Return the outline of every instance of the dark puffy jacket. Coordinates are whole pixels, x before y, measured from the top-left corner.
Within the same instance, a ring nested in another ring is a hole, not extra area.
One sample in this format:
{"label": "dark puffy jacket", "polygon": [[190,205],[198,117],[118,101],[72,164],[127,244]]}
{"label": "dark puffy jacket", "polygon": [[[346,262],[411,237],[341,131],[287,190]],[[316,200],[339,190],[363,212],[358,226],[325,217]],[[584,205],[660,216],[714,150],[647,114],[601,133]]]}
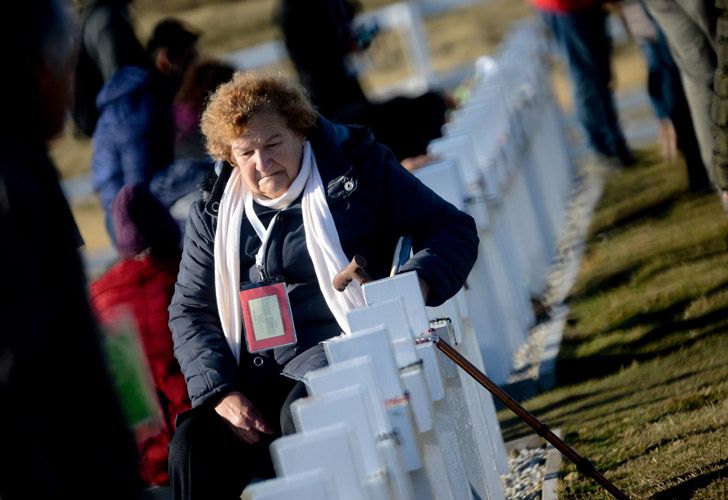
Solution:
{"label": "dark puffy jacket", "polygon": [[97,105],[101,113],[93,138],[93,153],[91,165],[93,187],[99,195],[105,212],[109,214],[115,196],[124,184],[148,184],[154,173],[168,165],[172,157],[171,120],[171,105],[160,83],[152,73],[140,67],[127,66],[119,70],[114,77],[105,84],[97,98]]}
{"label": "dark puffy jacket", "polygon": [[[401,272],[414,271],[431,286],[427,305],[438,305],[454,295],[462,286],[477,256],[478,238],[473,219],[442,199],[403,168],[385,146],[375,143],[370,133],[364,129],[335,125],[322,118],[309,136],[323,183],[327,188],[327,201],[334,219],[343,249],[348,258],[358,253],[367,259],[369,272],[374,280],[389,275],[396,239],[405,234],[413,236],[414,257],[402,267]],[[193,206],[186,229],[183,257],[170,310],[170,324],[173,334],[175,353],[184,374],[192,404],[196,407],[209,400],[215,401],[228,392],[241,389],[241,374],[252,367],[238,367],[222,333],[215,298],[213,245],[219,201],[231,171],[229,166],[223,170],[209,198]],[[306,332],[298,331],[299,342],[305,341]]]}
{"label": "dark puffy jacket", "polygon": [[[95,491],[110,499],[137,499],[136,450],[108,373],[99,335],[89,307],[86,284],[80,252],[80,235],[60,186],[57,173],[42,145],[33,145],[27,137],[4,135],[0,140],[0,229],[3,243],[0,247],[0,464],[0,498],[77,498]],[[70,460],[70,452],[81,459]]]}
{"label": "dark puffy jacket", "polygon": [[170,302],[179,265],[179,257],[160,257],[148,256],[142,259],[134,258],[124,259],[117,263],[100,278],[92,283],[90,289],[91,304],[101,324],[112,323],[118,319],[120,309],[128,308],[134,318],[164,416],[163,425],[156,433],[144,436],[144,440],[138,443],[140,454],[140,474],[147,484],[163,485],[168,483],[167,467],[168,445],[175,428],[174,423],[177,415],[189,409],[190,404],[186,394],[186,386],[178,364],[173,355],[172,338],[169,330],[167,308]]}
{"label": "dark puffy jacket", "polygon": [[99,112],[96,106],[96,99],[103,85],[113,77],[120,68],[129,65],[144,66],[148,64],[148,57],[136,36],[129,17],[128,1],[120,0],[98,0],[88,2],[82,9],[81,18],[79,51],[74,81],[74,100],[71,112],[78,129],[91,138],[99,117]]}
{"label": "dark puffy jacket", "polygon": [[346,56],[355,48],[351,24],[354,14],[354,6],[347,0],[283,0],[276,18],[283,34],[287,51],[295,67],[302,85],[308,90],[315,105],[327,116],[331,116],[354,104],[366,104],[367,100],[356,76],[347,66]]}

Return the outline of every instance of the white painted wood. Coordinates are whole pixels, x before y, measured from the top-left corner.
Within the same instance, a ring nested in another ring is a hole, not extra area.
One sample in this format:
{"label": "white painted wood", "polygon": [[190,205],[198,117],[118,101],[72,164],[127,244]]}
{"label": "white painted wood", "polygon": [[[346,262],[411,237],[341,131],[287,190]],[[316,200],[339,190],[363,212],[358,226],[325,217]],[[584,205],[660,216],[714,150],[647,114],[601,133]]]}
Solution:
{"label": "white painted wood", "polygon": [[[444,384],[448,375],[451,379],[454,373],[459,374],[462,386],[463,397],[467,403],[468,411],[464,413],[461,409],[454,414],[458,424],[459,431],[464,432],[468,429],[472,429],[474,440],[472,445],[476,446],[481,460],[483,469],[482,475],[487,478],[488,466],[502,474],[507,472],[508,467],[505,449],[495,411],[491,394],[483,388],[471,377],[462,370],[456,370],[456,365],[438,351],[436,357]],[[452,330],[461,326],[465,330],[458,335],[463,341],[450,344],[470,361],[477,368],[490,376],[481,358],[476,338],[467,318],[458,320],[456,311],[452,317]],[[447,332],[440,321],[433,333],[447,341],[446,337],[454,336]],[[453,397],[452,391],[449,387],[445,392],[448,398]],[[463,449],[466,450],[468,445],[463,441]],[[428,346],[428,344],[421,344],[418,348]],[[449,406],[455,406],[450,402],[445,402]],[[436,402],[435,407],[436,413],[438,408]],[[451,388],[453,383],[450,379]]]}
{"label": "white painted wood", "polygon": [[[387,411],[393,430],[399,441],[402,459],[406,470],[410,472],[417,471],[422,468],[422,460],[419,448],[419,442],[417,433],[415,427],[413,413],[408,400],[403,397],[401,399],[388,402],[387,407]],[[416,491],[421,491],[430,488],[426,485],[419,485],[417,480],[413,477],[413,485]]]}
{"label": "white painted wood", "polygon": [[395,361],[386,327],[378,326],[367,330],[359,331],[348,337],[337,337],[323,343],[325,352],[330,363],[334,364],[363,356],[370,356],[374,366],[377,382],[385,399],[385,405],[391,427],[399,439],[402,456],[406,470],[411,471],[419,469],[422,465],[419,455],[414,423],[409,403],[404,395],[404,391]]}
{"label": "white painted wood", "polygon": [[339,423],[334,425],[307,432],[293,434],[281,437],[271,444],[271,455],[277,476],[282,477],[321,468],[328,472],[333,481],[336,497],[354,500],[370,500],[364,486],[365,474],[361,457],[357,450],[354,432],[349,423]]}
{"label": "white painted wood", "polygon": [[371,356],[367,355],[339,362],[324,368],[309,372],[305,376],[304,381],[310,396],[319,396],[349,387],[352,380],[362,388],[368,401],[367,405],[372,413],[369,422],[376,437],[376,446],[385,465],[388,482],[392,497],[401,500],[410,500],[414,495],[411,479],[407,474],[397,441],[384,404],[384,399],[377,381]]}
{"label": "white painted wood", "polygon": [[[396,438],[380,439],[377,444],[378,449],[385,462],[388,475],[390,479],[390,489],[392,496],[398,500],[411,500],[416,499],[418,500],[424,495],[416,496],[412,478],[413,474],[406,475],[405,471],[405,467]],[[427,496],[431,496],[429,484],[421,485],[419,487],[427,492]]]}
{"label": "white painted wood", "polygon": [[477,165],[473,142],[473,138],[469,135],[445,136],[430,142],[428,146],[428,154],[441,158],[455,161],[464,185],[466,210],[474,219],[479,232],[486,231],[490,223],[486,199],[489,197],[493,198],[497,197],[497,192],[489,193],[486,181]]}
{"label": "white painted wood", "polygon": [[428,390],[430,397],[433,402],[441,400],[445,397],[445,390],[438,363],[433,350],[428,348],[426,344],[421,344],[416,346],[417,354],[423,362],[423,370]]}
{"label": "white painted wood", "polygon": [[434,162],[415,170],[414,174],[421,182],[434,191],[441,197],[453,205],[460,210],[465,210],[465,195],[463,189],[463,184],[458,167],[454,160],[446,158]]}
{"label": "white painted wood", "polygon": [[306,373],[304,380],[308,394],[315,397],[349,387],[353,381],[365,390],[365,394],[369,401],[369,406],[371,413],[371,424],[373,432],[377,435],[386,435],[391,433],[392,429],[387,416],[384,404],[385,399],[383,395],[375,373],[375,365],[370,355],[366,355],[337,362],[329,366]]}
{"label": "white painted wood", "polygon": [[359,331],[382,325],[386,327],[390,339],[395,350],[394,354],[399,368],[417,362],[417,358],[414,349],[414,335],[407,316],[402,299],[397,297],[389,300],[378,302],[365,308],[355,309],[348,312],[347,317],[353,337]]}
{"label": "white painted wood", "polygon": [[400,377],[407,393],[409,397],[410,403],[415,419],[417,429],[420,433],[430,431],[433,426],[433,415],[431,401],[429,393],[422,368],[418,365],[413,365],[400,371]]}
{"label": "white painted wood", "polygon": [[435,139],[428,144],[427,150],[428,154],[442,158],[450,158],[456,161],[463,181],[464,185],[478,184],[481,180],[476,169],[471,167],[476,165],[476,160],[473,142],[473,137],[466,135],[460,136],[445,136]]}
{"label": "white painted wood", "polygon": [[[379,456],[376,446],[376,433],[372,425],[374,417],[365,389],[360,385],[352,385],[335,391],[325,393],[314,397],[302,398],[292,403],[291,410],[296,428],[299,432],[304,432],[333,425],[343,421],[351,425],[356,439],[356,450],[361,456],[365,474],[368,479],[384,472],[384,460]],[[355,379],[349,382],[355,384]]]}
{"label": "white painted wood", "polygon": [[[462,458],[462,466],[469,482],[481,498],[500,499],[504,498],[495,449],[489,437],[490,432],[498,432],[494,439],[500,439],[500,429],[488,429],[486,415],[482,412],[481,395],[474,396],[466,391],[464,382],[470,376],[460,377],[460,371],[454,363],[438,351],[436,355],[441,367],[446,387],[446,399],[435,404],[436,421],[443,434],[447,433],[457,445]],[[489,408],[490,413],[495,417],[494,408]]]}
{"label": "white painted wood", "polygon": [[425,34],[421,11],[416,3],[410,2],[397,2],[375,10],[364,12],[356,16],[354,20],[354,25],[377,25],[381,31],[389,31],[394,33],[398,36],[405,54],[405,63],[409,74],[407,78],[385,88],[371,89],[368,95],[371,100],[380,101],[389,98],[396,94],[415,95],[421,94],[428,90],[435,80],[429,53],[429,43]]}
{"label": "white painted wood", "polygon": [[453,500],[457,499],[453,486],[448,475],[448,468],[441,444],[438,439],[436,431],[434,429],[419,435],[420,451],[424,465],[423,469],[431,486],[434,498],[438,500]]}
{"label": "white painted wood", "polygon": [[379,325],[369,329],[356,331],[352,336],[346,337],[342,336],[333,338],[322,343],[328,360],[333,364],[364,356],[369,356],[373,364],[377,383],[385,400],[396,398],[402,395],[403,389],[399,378],[397,365],[392,352],[390,340],[385,326]]}
{"label": "white painted wood", "polygon": [[338,500],[332,478],[328,472],[321,468],[255,483],[248,485],[241,495],[241,500],[289,500],[293,498],[297,500]]}
{"label": "white painted wood", "polygon": [[415,336],[425,332],[430,327],[416,271],[411,271],[387,278],[366,283],[362,287],[366,303],[371,306],[389,300],[400,298],[403,303],[409,324]]}
{"label": "white painted wood", "polygon": [[[466,421],[466,430],[471,428],[469,421],[468,409],[465,405],[455,406],[451,404],[452,396],[449,386],[441,399],[433,403],[434,425],[437,437],[447,468],[447,472],[454,494],[456,498],[470,498],[470,484],[474,481],[467,476],[466,472],[471,469],[478,469],[477,464],[481,462],[478,453],[467,453],[470,448],[464,448],[458,438],[457,424]],[[435,364],[440,372],[439,361],[432,341],[418,345],[418,352]],[[485,481],[481,477],[476,477],[479,486]],[[466,444],[471,448],[475,449],[475,441]],[[484,491],[484,487],[476,487],[476,491]],[[463,412],[458,418],[455,414],[459,411]]]}

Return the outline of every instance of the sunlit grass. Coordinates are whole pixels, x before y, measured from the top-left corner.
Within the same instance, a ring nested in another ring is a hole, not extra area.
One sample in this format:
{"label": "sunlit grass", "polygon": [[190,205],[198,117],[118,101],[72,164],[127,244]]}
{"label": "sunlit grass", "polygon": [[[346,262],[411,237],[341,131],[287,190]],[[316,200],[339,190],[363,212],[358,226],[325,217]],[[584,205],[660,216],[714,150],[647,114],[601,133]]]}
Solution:
{"label": "sunlit grass", "polygon": [[[638,166],[612,174],[595,213],[580,276],[570,299],[570,314],[556,372],[562,386],[532,399],[525,405],[552,427],[561,427],[564,438],[631,497],[640,498],[728,498],[728,334],[728,222],[714,193],[688,194],[682,163],[660,163],[654,154],[646,152]],[[611,498],[592,480],[576,472],[575,466],[565,463],[560,498]],[[531,431],[505,410],[499,414],[507,440]]]}

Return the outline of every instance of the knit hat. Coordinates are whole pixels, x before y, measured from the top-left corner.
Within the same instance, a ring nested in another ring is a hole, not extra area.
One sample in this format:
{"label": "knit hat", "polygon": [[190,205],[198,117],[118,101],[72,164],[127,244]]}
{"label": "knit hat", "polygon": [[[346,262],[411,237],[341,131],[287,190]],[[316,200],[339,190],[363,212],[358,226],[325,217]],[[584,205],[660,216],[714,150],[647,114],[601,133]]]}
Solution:
{"label": "knit hat", "polygon": [[179,227],[165,206],[142,184],[125,185],[118,193],[113,203],[112,210],[112,220],[115,233],[117,252],[124,258],[131,258],[150,248],[153,255],[169,255],[179,253],[181,235]]}

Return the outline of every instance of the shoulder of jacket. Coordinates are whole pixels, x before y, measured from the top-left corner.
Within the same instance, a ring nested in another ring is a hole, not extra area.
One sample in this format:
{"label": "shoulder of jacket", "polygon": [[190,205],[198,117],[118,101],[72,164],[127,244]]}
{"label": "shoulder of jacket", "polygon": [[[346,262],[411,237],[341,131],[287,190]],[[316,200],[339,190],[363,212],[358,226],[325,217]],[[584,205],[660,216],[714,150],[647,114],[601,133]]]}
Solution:
{"label": "shoulder of jacket", "polygon": [[10,202],[6,185],[4,178],[0,170],[0,216],[4,217],[8,215],[10,211]]}
{"label": "shoulder of jacket", "polygon": [[346,170],[367,158],[367,153],[377,144],[371,131],[366,127],[358,125],[346,125],[333,123],[322,117],[310,137],[319,162],[319,166],[327,170],[333,168],[332,176],[340,174],[339,169]]}

